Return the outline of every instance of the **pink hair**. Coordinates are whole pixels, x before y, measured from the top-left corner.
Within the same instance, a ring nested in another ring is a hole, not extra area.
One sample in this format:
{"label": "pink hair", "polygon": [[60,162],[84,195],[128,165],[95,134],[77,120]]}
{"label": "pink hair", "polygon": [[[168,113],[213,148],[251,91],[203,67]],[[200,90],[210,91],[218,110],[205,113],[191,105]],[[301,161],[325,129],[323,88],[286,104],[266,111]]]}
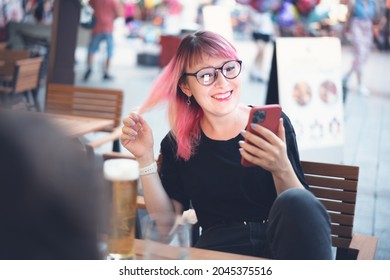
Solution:
{"label": "pink hair", "polygon": [[172,133],[177,143],[177,157],[187,160],[192,156],[199,142],[201,133],[200,125],[200,121],[203,115],[203,110],[192,96],[191,99],[191,105],[187,105],[187,97],[178,86],[186,81],[183,74],[188,66],[196,65],[206,57],[214,57],[232,59],[238,59],[236,51],[233,45],[220,35],[209,31],[198,31],[198,32],[188,35],[182,40],[175,55],[157,79],[152,87],[150,95],[140,108],[139,113],[147,111],[158,104],[163,101],[168,101],[168,115]]}

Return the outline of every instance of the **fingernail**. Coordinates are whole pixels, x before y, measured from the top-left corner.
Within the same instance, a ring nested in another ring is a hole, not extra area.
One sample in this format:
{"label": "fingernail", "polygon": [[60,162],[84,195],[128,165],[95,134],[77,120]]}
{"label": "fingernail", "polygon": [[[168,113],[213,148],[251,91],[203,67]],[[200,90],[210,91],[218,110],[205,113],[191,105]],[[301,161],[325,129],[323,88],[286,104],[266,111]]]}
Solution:
{"label": "fingernail", "polygon": [[241,145],[245,142],[241,140],[239,142],[240,147],[241,146],[243,146]]}
{"label": "fingernail", "polygon": [[134,121],[130,119],[130,126],[134,126],[135,124],[135,122]]}
{"label": "fingernail", "polygon": [[252,123],[250,124],[251,128],[257,128],[259,125],[255,123]]}
{"label": "fingernail", "polygon": [[243,130],[240,132],[242,136],[245,136],[246,132],[247,131]]}

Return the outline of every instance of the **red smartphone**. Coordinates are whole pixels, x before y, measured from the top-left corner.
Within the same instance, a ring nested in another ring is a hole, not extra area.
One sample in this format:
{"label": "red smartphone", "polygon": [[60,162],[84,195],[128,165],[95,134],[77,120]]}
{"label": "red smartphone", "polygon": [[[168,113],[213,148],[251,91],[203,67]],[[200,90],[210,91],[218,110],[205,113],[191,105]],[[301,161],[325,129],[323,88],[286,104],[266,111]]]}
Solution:
{"label": "red smartphone", "polygon": [[[254,131],[253,131],[250,125],[252,123],[256,123],[265,127],[271,131],[276,134],[278,130],[279,122],[281,115],[282,110],[280,105],[276,104],[272,104],[270,105],[266,105],[258,107],[253,107],[250,112],[247,127],[246,129],[250,132],[259,135]],[[246,167],[256,166],[242,158],[241,160],[241,164]]]}

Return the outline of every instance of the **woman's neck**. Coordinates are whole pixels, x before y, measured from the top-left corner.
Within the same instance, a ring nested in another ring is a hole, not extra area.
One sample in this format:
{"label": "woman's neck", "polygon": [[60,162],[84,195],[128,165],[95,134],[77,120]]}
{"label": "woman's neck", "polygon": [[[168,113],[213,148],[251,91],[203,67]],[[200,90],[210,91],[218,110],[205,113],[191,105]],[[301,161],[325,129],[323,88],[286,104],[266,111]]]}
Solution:
{"label": "woman's neck", "polygon": [[249,114],[250,108],[242,105],[239,105],[233,112],[228,115],[219,117],[206,114],[205,113],[203,117],[200,122],[200,126],[203,132],[208,138],[216,140],[228,140],[235,137],[245,128]]}

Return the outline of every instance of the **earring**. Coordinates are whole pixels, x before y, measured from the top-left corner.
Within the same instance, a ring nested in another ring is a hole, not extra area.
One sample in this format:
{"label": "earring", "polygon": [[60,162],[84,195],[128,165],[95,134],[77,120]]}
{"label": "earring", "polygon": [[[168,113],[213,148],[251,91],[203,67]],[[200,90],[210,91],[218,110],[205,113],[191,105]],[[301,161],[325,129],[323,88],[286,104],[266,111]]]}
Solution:
{"label": "earring", "polygon": [[187,98],[187,102],[186,102],[188,107],[189,106],[191,105],[191,99],[190,101],[191,97],[192,96],[188,96]]}

